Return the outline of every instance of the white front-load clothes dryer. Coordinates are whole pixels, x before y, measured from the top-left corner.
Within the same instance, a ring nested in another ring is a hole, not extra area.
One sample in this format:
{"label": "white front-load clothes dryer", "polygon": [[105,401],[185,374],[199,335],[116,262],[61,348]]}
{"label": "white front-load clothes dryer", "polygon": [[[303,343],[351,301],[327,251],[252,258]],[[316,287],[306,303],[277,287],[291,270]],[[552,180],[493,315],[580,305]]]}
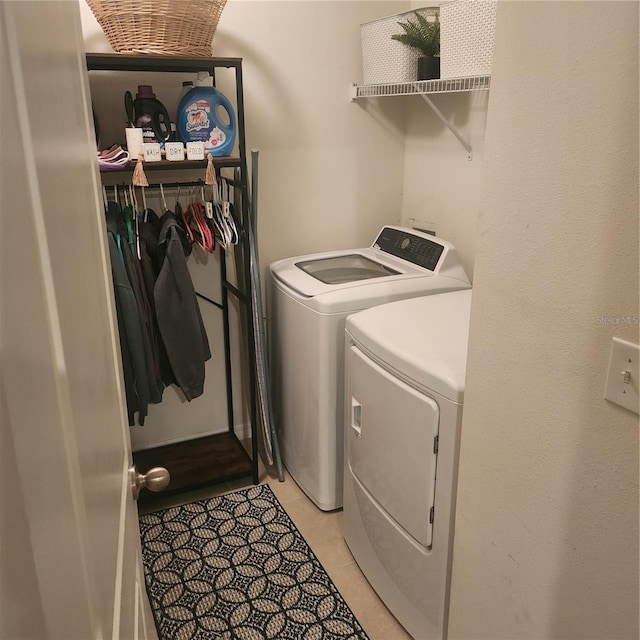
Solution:
{"label": "white front-load clothes dryer", "polygon": [[291,476],[313,502],[323,511],[342,507],[344,392],[344,337],[345,319],[349,314],[391,301],[470,288],[470,284],[453,245],[430,235],[399,227],[387,226],[382,229],[371,247],[309,255],[281,260],[270,265],[270,344],[272,389],[283,462]]}
{"label": "white front-load clothes dryer", "polygon": [[471,299],[471,289],[391,303],[350,316],[346,322],[346,414],[343,535],[351,552],[364,575],[391,612],[416,640],[440,640],[446,637],[452,556],[457,470],[465,378]]}

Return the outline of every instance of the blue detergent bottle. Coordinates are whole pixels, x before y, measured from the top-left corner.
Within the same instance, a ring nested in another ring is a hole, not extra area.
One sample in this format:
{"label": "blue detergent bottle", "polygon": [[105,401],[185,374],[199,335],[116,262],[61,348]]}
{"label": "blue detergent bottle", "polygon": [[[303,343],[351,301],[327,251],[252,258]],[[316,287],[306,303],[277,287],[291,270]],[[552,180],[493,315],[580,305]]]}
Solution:
{"label": "blue detergent bottle", "polygon": [[204,142],[205,150],[216,156],[231,156],[234,147],[236,134],[236,117],[232,106],[228,99],[219,91],[213,87],[213,77],[207,72],[199,72],[195,87],[187,92],[185,96],[179,101],[177,116],[177,124],[178,134],[184,143],[200,141]]}

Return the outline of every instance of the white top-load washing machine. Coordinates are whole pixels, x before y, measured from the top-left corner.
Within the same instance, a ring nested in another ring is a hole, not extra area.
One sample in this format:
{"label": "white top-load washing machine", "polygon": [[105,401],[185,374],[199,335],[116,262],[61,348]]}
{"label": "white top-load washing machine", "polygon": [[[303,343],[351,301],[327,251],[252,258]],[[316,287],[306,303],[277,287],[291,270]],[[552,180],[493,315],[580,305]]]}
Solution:
{"label": "white top-load washing machine", "polygon": [[292,478],[321,510],[332,510],[342,507],[343,438],[344,330],[346,317],[352,313],[395,300],[470,288],[470,284],[453,245],[441,239],[409,229],[386,225],[380,232],[371,247],[309,255],[281,260],[270,265],[270,340],[272,369],[271,374],[275,412],[283,461]]}
{"label": "white top-load washing machine", "polygon": [[453,541],[457,472],[471,301],[471,289],[391,303],[350,316],[346,322],[346,417],[343,534],[352,554],[365,576],[392,613],[416,640],[438,640],[446,637]]}

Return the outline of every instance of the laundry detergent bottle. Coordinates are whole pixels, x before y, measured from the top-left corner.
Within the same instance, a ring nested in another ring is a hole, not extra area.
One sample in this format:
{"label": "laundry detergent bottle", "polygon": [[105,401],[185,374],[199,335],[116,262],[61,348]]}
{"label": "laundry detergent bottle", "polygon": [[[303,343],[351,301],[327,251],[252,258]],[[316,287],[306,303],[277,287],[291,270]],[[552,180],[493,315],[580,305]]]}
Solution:
{"label": "laundry detergent bottle", "polygon": [[216,156],[231,156],[234,147],[236,134],[236,117],[232,106],[228,99],[219,91],[213,87],[213,77],[207,72],[199,72],[195,87],[186,93],[178,105],[177,122],[178,133],[183,142],[204,142],[205,150]]}
{"label": "laundry detergent bottle", "polygon": [[152,86],[148,85],[139,85],[135,100],[133,102],[133,117],[135,126],[143,129],[143,142],[156,142],[163,143],[168,140],[171,134],[171,125],[169,115],[165,107],[160,101],[156,99]]}

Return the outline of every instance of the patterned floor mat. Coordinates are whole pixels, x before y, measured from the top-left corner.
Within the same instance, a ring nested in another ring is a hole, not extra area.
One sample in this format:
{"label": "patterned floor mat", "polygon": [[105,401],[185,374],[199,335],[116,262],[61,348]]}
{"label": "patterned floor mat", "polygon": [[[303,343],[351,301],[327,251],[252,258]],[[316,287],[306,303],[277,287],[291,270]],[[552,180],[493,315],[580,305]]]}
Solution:
{"label": "patterned floor mat", "polygon": [[368,640],[368,637],[314,554],[267,485],[260,485],[225,495],[141,516],[140,524],[146,585],[161,640],[213,639],[218,640]]}

